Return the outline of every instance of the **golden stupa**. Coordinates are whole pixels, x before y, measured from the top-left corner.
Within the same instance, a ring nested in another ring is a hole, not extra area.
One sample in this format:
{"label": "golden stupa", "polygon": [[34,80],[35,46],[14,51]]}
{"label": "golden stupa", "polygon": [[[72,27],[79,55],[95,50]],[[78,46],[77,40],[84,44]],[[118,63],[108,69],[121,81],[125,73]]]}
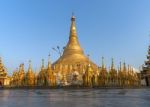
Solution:
{"label": "golden stupa", "polygon": [[65,66],[66,68],[70,67],[68,68],[74,69],[80,66],[81,69],[79,70],[83,69],[82,70],[86,68],[88,64],[89,65],[90,64],[93,69],[93,70],[97,70],[97,68],[98,68],[96,64],[95,64],[91,61],[90,61],[89,57],[85,55],[83,49],[82,49],[78,40],[76,29],[75,20],[75,16],[72,16],[71,18],[71,22],[70,33],[69,40],[66,47],[65,46],[64,51],[61,57],[53,64],[54,66],[54,68],[59,68],[59,66],[63,66],[61,67]]}
{"label": "golden stupa", "polygon": [[9,85],[10,79],[7,74],[7,71],[3,64],[1,57],[0,58],[0,88],[1,86],[5,86]]}

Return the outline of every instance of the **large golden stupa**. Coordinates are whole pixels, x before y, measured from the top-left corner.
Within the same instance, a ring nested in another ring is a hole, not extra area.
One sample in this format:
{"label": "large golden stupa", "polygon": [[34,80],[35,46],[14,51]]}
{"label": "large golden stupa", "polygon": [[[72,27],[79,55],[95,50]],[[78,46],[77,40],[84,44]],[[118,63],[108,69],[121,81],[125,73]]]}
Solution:
{"label": "large golden stupa", "polygon": [[53,64],[55,68],[59,68],[61,66],[66,66],[66,68],[71,67],[73,69],[74,69],[80,66],[80,73],[82,68],[83,69],[87,67],[86,66],[90,64],[93,69],[93,70],[97,70],[97,68],[98,68],[96,64],[95,64],[91,61],[90,61],[89,57],[85,55],[83,49],[82,49],[78,40],[76,29],[75,20],[75,16],[72,16],[71,18],[71,22],[70,33],[69,40],[66,47],[64,49],[63,55]]}

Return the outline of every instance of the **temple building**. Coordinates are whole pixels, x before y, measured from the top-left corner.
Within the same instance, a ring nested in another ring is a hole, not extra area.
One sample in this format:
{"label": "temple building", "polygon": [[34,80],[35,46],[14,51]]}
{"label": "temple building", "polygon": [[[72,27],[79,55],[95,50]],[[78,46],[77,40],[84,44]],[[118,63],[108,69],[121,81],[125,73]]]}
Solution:
{"label": "temple building", "polygon": [[75,16],[71,16],[71,24],[70,31],[69,40],[65,48],[64,49],[62,56],[56,61],[52,64],[51,63],[50,58],[50,54],[49,57],[47,66],[44,65],[44,59],[42,59],[42,64],[41,69],[37,72],[39,73],[35,73],[31,65],[31,61],[29,61],[29,66],[27,71],[25,72],[23,63],[20,65],[19,69],[14,72],[12,77],[11,86],[14,87],[19,86],[17,87],[24,86],[31,87],[35,86],[42,87],[54,87],[65,86],[94,87],[127,87],[140,86],[140,80],[137,75],[137,74],[131,66],[126,66],[125,62],[124,64],[120,63],[120,67],[117,69],[115,68],[114,59],[112,59],[112,63],[110,67],[111,68],[107,68],[104,62],[104,57],[102,57],[102,65],[99,66],[92,62],[89,57],[85,55],[83,49],[82,49],[78,40],[75,23]]}
{"label": "temple building", "polygon": [[6,68],[4,66],[2,62],[2,59],[0,57],[0,86],[8,86],[10,82],[10,77],[8,77]]}
{"label": "temple building", "polygon": [[147,86],[150,86],[150,46],[149,45],[148,50],[147,61],[146,59],[145,63],[142,68],[141,75],[142,81],[143,79]]}

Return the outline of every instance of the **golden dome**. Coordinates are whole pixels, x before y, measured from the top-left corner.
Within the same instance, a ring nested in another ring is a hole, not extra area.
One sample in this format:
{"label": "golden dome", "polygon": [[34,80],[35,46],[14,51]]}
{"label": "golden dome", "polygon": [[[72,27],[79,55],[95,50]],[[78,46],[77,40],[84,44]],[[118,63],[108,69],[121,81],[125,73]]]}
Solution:
{"label": "golden dome", "polygon": [[84,55],[84,52],[79,43],[76,30],[75,20],[75,16],[72,16],[71,18],[71,22],[70,33],[69,40],[65,48],[64,49],[63,55],[53,64],[54,66],[57,65],[76,65],[80,64],[81,65],[85,65],[85,66],[89,64],[90,63],[93,68],[97,69],[97,65],[95,64],[91,61],[90,61],[88,57]]}

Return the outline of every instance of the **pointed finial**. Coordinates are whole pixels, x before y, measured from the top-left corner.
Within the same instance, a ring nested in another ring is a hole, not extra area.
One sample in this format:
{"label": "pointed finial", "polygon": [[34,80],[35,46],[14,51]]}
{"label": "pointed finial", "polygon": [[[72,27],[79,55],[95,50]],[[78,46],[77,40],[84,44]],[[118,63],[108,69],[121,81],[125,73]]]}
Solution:
{"label": "pointed finial", "polygon": [[42,59],[42,67],[44,67],[44,59]]}
{"label": "pointed finial", "polygon": [[105,68],[104,59],[103,55],[102,58],[102,68]]}
{"label": "pointed finial", "polygon": [[128,72],[130,72],[130,65],[128,63]]}
{"label": "pointed finial", "polygon": [[51,64],[50,57],[51,55],[49,53],[48,58],[48,68],[51,68]]}
{"label": "pointed finial", "polygon": [[117,70],[120,71],[120,67],[118,65]]}
{"label": "pointed finial", "polygon": [[2,64],[2,58],[0,56],[0,64]]}
{"label": "pointed finial", "polygon": [[112,69],[114,69],[114,59],[112,58],[111,70]]}
{"label": "pointed finial", "polygon": [[123,67],[124,71],[126,71],[126,64],[124,60]]}
{"label": "pointed finial", "polygon": [[31,60],[29,60],[29,64],[31,65]]}
{"label": "pointed finial", "polygon": [[71,21],[75,21],[74,11],[73,13],[72,11],[72,14]]}
{"label": "pointed finial", "polygon": [[29,60],[29,71],[32,70],[31,60]]}
{"label": "pointed finial", "polygon": [[122,71],[122,64],[120,60],[120,71]]}
{"label": "pointed finial", "polygon": [[23,70],[22,69],[22,64],[20,64],[19,67],[19,71]]}
{"label": "pointed finial", "polygon": [[24,72],[24,63],[20,64],[23,66],[21,67]]}
{"label": "pointed finial", "polygon": [[48,58],[48,62],[50,62],[50,57],[51,55],[49,53]]}
{"label": "pointed finial", "polygon": [[48,58],[48,69],[52,68],[51,67],[50,55],[51,56],[49,53]]}
{"label": "pointed finial", "polygon": [[41,71],[45,70],[44,69],[44,59],[42,59],[42,64]]}

